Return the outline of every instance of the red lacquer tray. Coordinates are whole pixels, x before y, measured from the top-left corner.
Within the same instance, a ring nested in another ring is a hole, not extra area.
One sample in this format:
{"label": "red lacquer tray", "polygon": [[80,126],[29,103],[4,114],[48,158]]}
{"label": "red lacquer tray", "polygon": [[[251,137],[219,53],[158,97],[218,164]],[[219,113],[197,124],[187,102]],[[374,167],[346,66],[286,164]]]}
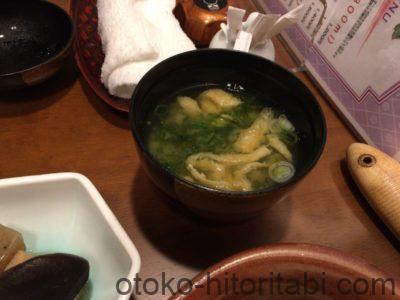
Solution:
{"label": "red lacquer tray", "polygon": [[97,21],[98,21],[96,4],[98,0],[70,0],[70,12],[76,26],[76,38],[74,46],[74,53],[77,64],[84,78],[99,98],[118,110],[128,112],[129,110],[129,100],[116,97],[109,94],[107,90],[101,82],[100,78],[102,65],[104,61],[104,55],[102,51],[102,47],[101,40],[97,32]]}

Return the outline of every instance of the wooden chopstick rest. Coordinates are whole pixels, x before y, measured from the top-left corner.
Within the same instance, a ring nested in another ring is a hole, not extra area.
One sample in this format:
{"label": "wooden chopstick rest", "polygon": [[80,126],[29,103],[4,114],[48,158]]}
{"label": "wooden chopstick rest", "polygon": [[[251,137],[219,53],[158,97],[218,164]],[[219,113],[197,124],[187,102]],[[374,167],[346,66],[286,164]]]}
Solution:
{"label": "wooden chopstick rest", "polygon": [[365,144],[358,143],[354,143],[347,149],[347,164],[354,179],[360,189],[372,207],[396,236],[400,241],[400,163],[388,155],[373,147]]}

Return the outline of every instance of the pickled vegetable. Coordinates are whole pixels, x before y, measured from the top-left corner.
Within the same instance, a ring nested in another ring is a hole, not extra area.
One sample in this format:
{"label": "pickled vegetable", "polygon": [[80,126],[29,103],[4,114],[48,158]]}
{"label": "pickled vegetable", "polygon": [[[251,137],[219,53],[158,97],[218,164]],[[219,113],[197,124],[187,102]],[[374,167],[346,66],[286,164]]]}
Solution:
{"label": "pickled vegetable", "polygon": [[5,269],[6,270],[7,270],[32,258],[32,255],[24,251],[20,250],[14,255],[14,256],[9,263]]}
{"label": "pickled vegetable", "polygon": [[4,226],[0,225],[0,273],[4,271],[7,266],[13,258],[17,252],[21,250],[25,250],[25,245],[21,234],[14,230]]}
{"label": "pickled vegetable", "polygon": [[88,280],[89,272],[89,263],[84,259],[77,256],[65,254],[53,254],[35,257],[0,274],[0,300],[28,299],[33,300],[72,300],[77,296]]}

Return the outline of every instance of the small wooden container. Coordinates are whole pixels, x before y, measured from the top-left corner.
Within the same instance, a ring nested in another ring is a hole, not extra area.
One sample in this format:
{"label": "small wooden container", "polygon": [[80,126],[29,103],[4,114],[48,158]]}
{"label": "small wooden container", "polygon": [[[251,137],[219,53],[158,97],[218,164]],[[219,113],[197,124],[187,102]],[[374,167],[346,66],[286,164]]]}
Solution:
{"label": "small wooden container", "polygon": [[226,21],[228,6],[231,5],[231,0],[177,0],[177,5],[174,11],[175,15],[178,19],[182,27],[186,33],[198,47],[207,47],[213,37],[220,29],[220,24]]}

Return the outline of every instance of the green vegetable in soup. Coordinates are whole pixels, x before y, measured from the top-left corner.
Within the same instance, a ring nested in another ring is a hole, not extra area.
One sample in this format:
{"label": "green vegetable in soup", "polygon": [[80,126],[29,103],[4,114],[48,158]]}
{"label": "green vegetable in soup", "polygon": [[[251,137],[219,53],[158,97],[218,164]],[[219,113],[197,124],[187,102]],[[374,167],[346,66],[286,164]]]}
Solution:
{"label": "green vegetable in soup", "polygon": [[269,177],[274,181],[278,183],[282,183],[286,182],[292,178],[294,174],[295,170],[293,165],[288,162],[282,161],[275,163],[269,167]]}
{"label": "green vegetable in soup", "polygon": [[285,115],[280,115],[271,108],[266,107],[253,99],[230,93],[221,89],[212,89],[204,90],[195,97],[184,95],[179,96],[171,101],[164,102],[156,107],[149,117],[146,130],[148,148],[157,161],[176,175],[189,181],[217,189],[239,191],[249,191],[268,188],[287,181],[294,176],[295,170],[293,163],[298,137],[294,127]]}

